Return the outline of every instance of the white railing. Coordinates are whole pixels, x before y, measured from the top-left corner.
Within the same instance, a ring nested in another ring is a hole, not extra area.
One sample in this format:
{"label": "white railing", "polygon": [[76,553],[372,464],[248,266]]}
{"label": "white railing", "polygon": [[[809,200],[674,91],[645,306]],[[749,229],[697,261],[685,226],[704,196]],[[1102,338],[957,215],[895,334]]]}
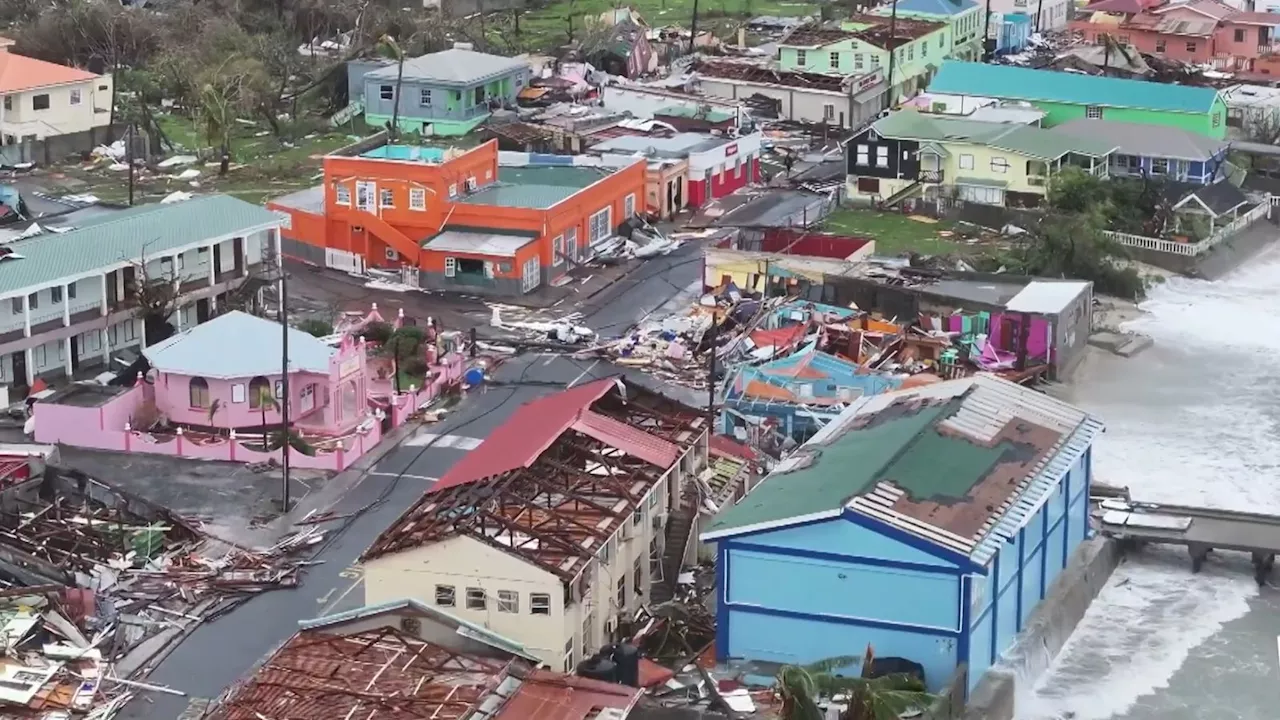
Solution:
{"label": "white railing", "polygon": [[101,308],[105,302],[100,298],[94,298],[71,303],[68,310],[68,314],[72,316],[82,312]]}
{"label": "white railing", "polygon": [[1107,231],[1106,235],[1122,245],[1135,248],[1186,256],[1198,256],[1262,218],[1270,216],[1272,206],[1280,203],[1280,198],[1270,195],[1267,201],[1259,204],[1224,226],[1217,228],[1209,238],[1193,243],[1179,242],[1131,234]]}
{"label": "white railing", "polygon": [[331,248],[327,248],[325,252],[326,257],[325,262],[326,267],[341,270],[350,273],[360,274],[364,272],[363,258],[359,255],[352,253]]}

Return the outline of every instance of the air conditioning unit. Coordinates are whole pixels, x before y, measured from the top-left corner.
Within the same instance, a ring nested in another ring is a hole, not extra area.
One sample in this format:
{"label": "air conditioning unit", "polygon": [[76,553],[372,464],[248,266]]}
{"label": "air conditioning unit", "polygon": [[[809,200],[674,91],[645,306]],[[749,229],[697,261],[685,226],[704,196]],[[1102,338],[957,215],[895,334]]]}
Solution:
{"label": "air conditioning unit", "polygon": [[466,178],[465,185],[467,192],[474,192],[477,188],[477,182],[474,177]]}
{"label": "air conditioning unit", "polygon": [[400,618],[400,629],[404,632],[411,635],[419,635],[421,632],[421,621],[419,618],[409,617]]}

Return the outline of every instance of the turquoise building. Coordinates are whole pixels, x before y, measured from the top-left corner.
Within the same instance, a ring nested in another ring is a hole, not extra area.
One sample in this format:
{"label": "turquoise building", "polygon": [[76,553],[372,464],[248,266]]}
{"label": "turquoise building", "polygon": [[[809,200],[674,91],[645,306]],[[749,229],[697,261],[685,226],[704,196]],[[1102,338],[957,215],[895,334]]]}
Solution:
{"label": "turquoise building", "polygon": [[1103,427],[1099,420],[1076,408],[995,376],[981,375],[861,399],[828,424],[743,499],[715,516],[700,537],[717,545],[717,659],[802,664],[839,656],[858,656],[870,644],[878,657],[898,657],[921,664],[931,692],[948,687],[959,666],[967,665],[970,690],[1010,646],[1088,531],[1088,496],[1092,477],[1091,446]]}

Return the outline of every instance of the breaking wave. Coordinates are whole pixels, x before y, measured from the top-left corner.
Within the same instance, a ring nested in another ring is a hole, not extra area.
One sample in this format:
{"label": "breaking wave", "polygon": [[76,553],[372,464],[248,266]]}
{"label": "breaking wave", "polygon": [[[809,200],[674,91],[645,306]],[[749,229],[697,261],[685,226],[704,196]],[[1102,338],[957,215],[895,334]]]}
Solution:
{"label": "breaking wave", "polygon": [[[1142,308],[1148,314],[1125,327],[1152,336],[1156,345],[1131,359],[1091,356],[1073,393],[1073,401],[1103,417],[1108,429],[1095,450],[1095,470],[1098,481],[1130,487],[1134,499],[1280,513],[1280,495],[1269,481],[1280,466],[1280,321],[1280,248],[1272,248],[1246,268],[1216,283],[1175,277],[1153,290]],[[1227,623],[1245,615],[1257,590],[1245,559],[1214,558],[1201,575],[1191,575],[1185,550],[1151,549],[1121,565],[1090,609],[1050,671],[1017,700],[1017,720],[1104,720],[1127,717],[1136,704],[1160,706],[1153,693],[1165,687],[1184,662]]]}

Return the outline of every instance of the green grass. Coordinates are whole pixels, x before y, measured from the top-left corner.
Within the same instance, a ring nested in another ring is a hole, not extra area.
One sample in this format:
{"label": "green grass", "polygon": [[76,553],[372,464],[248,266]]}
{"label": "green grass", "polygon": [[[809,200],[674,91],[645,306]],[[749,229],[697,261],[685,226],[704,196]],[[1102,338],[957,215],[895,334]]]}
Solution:
{"label": "green grass", "polygon": [[876,255],[896,256],[909,252],[927,255],[933,255],[972,252],[974,247],[955,238],[938,236],[940,232],[954,231],[953,225],[944,221],[933,223],[920,222],[902,214],[853,209],[840,209],[824,220],[823,229],[832,232],[874,238],[876,245]]}

